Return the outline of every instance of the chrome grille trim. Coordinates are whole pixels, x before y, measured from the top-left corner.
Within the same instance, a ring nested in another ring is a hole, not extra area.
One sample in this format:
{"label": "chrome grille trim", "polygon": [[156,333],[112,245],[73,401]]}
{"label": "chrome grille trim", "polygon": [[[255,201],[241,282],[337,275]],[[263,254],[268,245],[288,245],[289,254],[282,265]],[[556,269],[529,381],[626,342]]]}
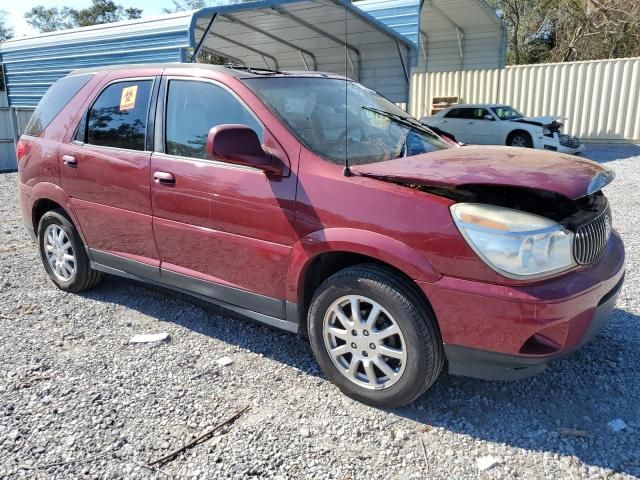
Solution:
{"label": "chrome grille trim", "polygon": [[561,145],[569,148],[579,148],[580,144],[580,142],[579,138],[565,134],[559,134],[558,137],[559,137],[559,141]]}
{"label": "chrome grille trim", "polygon": [[604,253],[611,234],[612,217],[610,209],[607,207],[601,214],[594,219],[578,228],[575,233],[574,239],[573,252],[575,260],[578,264],[583,265],[591,264],[598,260]]}

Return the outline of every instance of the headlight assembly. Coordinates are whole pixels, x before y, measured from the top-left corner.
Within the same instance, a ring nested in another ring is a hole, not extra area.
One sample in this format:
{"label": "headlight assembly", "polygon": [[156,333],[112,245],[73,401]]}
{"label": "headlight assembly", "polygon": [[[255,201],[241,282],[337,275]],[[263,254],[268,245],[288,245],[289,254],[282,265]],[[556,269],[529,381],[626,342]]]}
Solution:
{"label": "headlight assembly", "polygon": [[458,228],[471,247],[492,269],[505,276],[518,279],[528,279],[552,274],[570,268],[575,265],[572,253],[573,234],[554,221],[540,216],[507,208],[483,204],[467,203],[459,203],[451,207],[452,216]]}

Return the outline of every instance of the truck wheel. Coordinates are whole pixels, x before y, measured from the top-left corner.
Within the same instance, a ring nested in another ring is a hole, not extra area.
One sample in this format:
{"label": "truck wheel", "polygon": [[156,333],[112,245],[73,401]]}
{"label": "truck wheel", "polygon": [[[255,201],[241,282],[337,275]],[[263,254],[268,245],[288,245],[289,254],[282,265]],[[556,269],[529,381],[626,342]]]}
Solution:
{"label": "truck wheel", "polygon": [[345,394],[359,401],[378,407],[398,407],[414,401],[432,385],[441,372],[444,359],[442,343],[435,319],[429,307],[416,291],[415,286],[393,271],[375,265],[363,264],[340,271],[329,278],[315,292],[308,314],[308,331],[313,352],[320,366],[329,379]]}
{"label": "truck wheel", "polygon": [[512,147],[531,148],[533,147],[533,142],[531,136],[526,132],[521,131],[517,131],[510,134],[507,144]]}
{"label": "truck wheel", "polygon": [[75,227],[69,220],[63,210],[57,209],[45,213],[40,220],[38,228],[38,240],[40,253],[45,270],[56,285],[62,290],[75,293],[92,288],[102,279],[102,273],[90,268],[90,262],[81,239]]}

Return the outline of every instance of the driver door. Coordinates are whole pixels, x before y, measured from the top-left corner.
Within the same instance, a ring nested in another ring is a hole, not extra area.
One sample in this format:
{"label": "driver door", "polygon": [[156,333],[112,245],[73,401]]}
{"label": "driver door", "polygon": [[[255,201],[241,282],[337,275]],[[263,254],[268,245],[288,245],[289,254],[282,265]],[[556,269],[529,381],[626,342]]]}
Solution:
{"label": "driver door", "polygon": [[293,235],[296,178],[286,164],[282,176],[271,176],[258,169],[225,163],[206,157],[205,144],[209,129],[222,124],[244,124],[253,128],[266,146],[277,151],[281,159],[287,158],[277,141],[242,100],[226,86],[212,80],[175,77],[163,79],[157,116],[156,149],[151,159],[153,226],[161,262],[161,274],[168,283],[181,285],[185,289],[274,317],[284,318],[285,279]]}
{"label": "driver door", "polygon": [[465,124],[465,138],[468,138],[467,143],[482,145],[495,145],[501,142],[499,133],[500,127],[499,123],[494,116],[490,113],[488,109],[482,108],[470,108],[466,109],[467,113],[464,120]]}

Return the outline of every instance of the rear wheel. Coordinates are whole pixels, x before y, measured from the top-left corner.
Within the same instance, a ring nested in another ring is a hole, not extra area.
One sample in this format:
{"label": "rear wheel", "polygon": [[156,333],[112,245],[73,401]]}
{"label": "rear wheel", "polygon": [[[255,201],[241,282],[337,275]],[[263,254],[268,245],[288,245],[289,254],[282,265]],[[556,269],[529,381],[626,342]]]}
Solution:
{"label": "rear wheel", "polygon": [[526,132],[518,131],[511,134],[507,143],[508,145],[513,147],[528,148],[533,148],[533,142],[531,136]]}
{"label": "rear wheel", "polygon": [[72,292],[78,292],[94,287],[102,278],[102,273],[91,269],[90,262],[85,250],[84,245],[76,229],[63,210],[57,209],[45,213],[40,220],[38,228],[38,238],[40,253],[44,267],[52,281],[62,290]]}
{"label": "rear wheel", "polygon": [[327,376],[347,395],[359,401],[381,407],[396,407],[412,402],[428,389],[440,374],[444,358],[441,341],[434,318],[429,308],[410,283],[394,272],[374,265],[361,265],[343,270],[330,277],[317,290],[312,301],[308,317],[310,340],[316,359]]}

